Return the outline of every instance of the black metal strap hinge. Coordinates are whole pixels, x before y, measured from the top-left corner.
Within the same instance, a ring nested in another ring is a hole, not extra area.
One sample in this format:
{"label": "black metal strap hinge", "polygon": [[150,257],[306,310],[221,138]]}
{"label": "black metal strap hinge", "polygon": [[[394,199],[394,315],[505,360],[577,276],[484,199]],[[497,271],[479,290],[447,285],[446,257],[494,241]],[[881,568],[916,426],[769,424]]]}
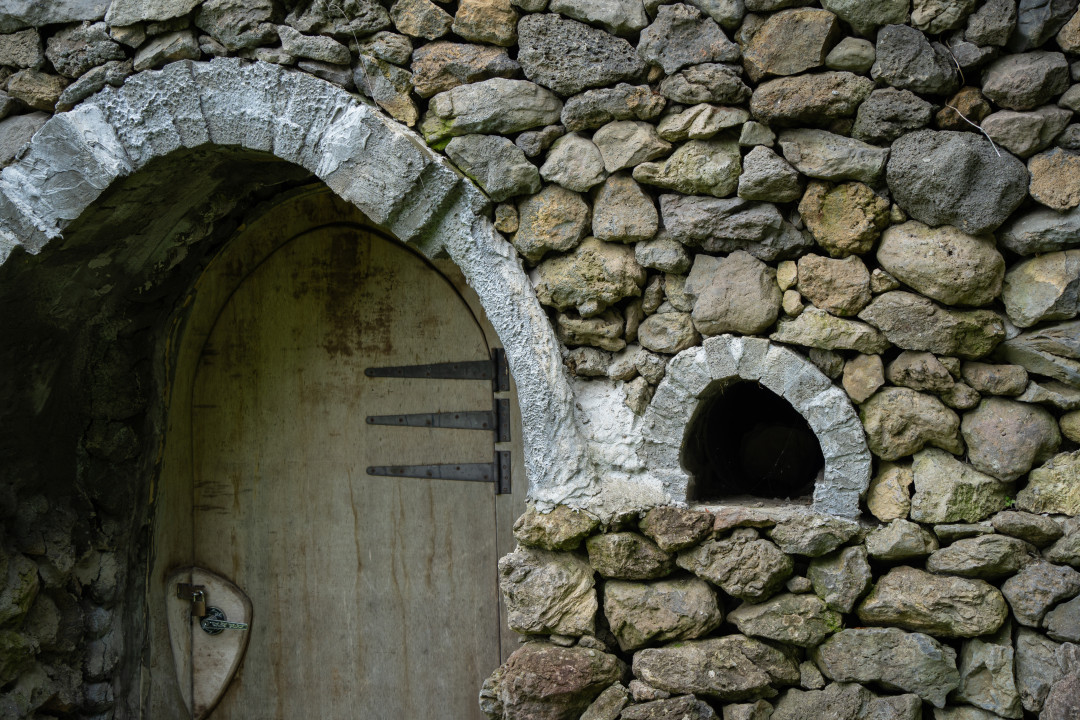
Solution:
{"label": "black metal strap hinge", "polygon": [[366,418],[367,424],[406,427],[463,429],[493,431],[496,435],[496,442],[507,442],[511,441],[509,399],[496,399],[492,411],[468,411],[370,416]]}
{"label": "black metal strap hinge", "polygon": [[404,366],[374,367],[364,369],[365,376],[372,377],[478,380],[491,380],[494,392],[509,391],[509,374],[504,350],[496,347],[492,352],[491,360],[441,363]]}
{"label": "black metal strap hinge", "polygon": [[373,466],[367,468],[367,474],[373,476],[419,478],[479,482],[493,482],[496,487],[496,494],[511,494],[511,466],[510,453],[506,451],[496,451],[493,463],[432,464],[428,465]]}

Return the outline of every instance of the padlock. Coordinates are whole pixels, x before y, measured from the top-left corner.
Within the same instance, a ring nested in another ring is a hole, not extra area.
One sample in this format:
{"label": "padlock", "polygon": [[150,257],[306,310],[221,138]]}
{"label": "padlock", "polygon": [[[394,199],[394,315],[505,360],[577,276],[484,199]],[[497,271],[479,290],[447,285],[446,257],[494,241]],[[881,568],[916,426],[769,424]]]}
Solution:
{"label": "padlock", "polygon": [[191,599],[192,607],[191,611],[194,618],[203,619],[207,614],[207,608],[205,594],[201,589],[193,591]]}

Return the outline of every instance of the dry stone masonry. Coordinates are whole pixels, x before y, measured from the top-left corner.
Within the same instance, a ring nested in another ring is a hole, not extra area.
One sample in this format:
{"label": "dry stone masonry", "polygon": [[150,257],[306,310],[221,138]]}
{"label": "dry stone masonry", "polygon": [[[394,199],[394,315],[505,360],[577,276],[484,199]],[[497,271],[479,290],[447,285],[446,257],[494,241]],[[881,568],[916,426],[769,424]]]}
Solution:
{"label": "dry stone masonry", "polygon": [[[1080,673],[1080,562],[1075,553],[1080,534],[1078,518],[1009,510],[980,512],[981,522],[911,521],[904,510],[885,523],[859,522],[793,512],[734,507],[705,511],[666,506],[603,523],[584,512],[558,506],[547,515],[531,507],[514,527],[520,546],[500,562],[500,580],[512,627],[524,643],[486,682],[480,704],[491,718],[706,720],[712,718],[949,719],[953,718],[1062,720],[1076,716]],[[554,670],[551,656],[558,655],[564,670]]]}
{"label": "dry stone masonry", "polygon": [[[1080,11],[1073,0],[67,0],[0,4],[0,258],[19,328],[52,311],[65,319],[24,349],[47,357],[91,315],[51,308],[30,259],[87,209],[68,197],[101,193],[122,174],[160,172],[162,188],[188,181],[152,164],[170,152],[208,142],[269,152],[305,168],[406,241],[454,256],[503,328],[528,327],[530,313],[549,323],[511,353],[519,388],[539,388],[526,376],[551,377],[563,393],[522,395],[527,438],[544,462],[530,462],[533,506],[515,529],[521,546],[499,564],[511,627],[528,640],[486,684],[480,702],[491,718],[561,720],[806,718],[1062,719],[1080,717],[1080,122]],[[161,242],[153,255],[126,250],[153,270],[152,301],[111,301],[108,329],[94,347],[71,346],[93,379],[72,403],[77,446],[54,449],[80,467],[77,479],[44,480],[47,471],[5,458],[0,503],[0,717],[127,717],[138,704],[139,597],[160,383],[154,376],[152,307],[167,313],[166,271],[197,273],[200,256]],[[239,210],[302,176],[278,170],[242,192],[244,178],[206,171],[231,199],[174,220],[169,241],[184,249],[241,223]],[[760,465],[798,446],[798,423],[821,447],[794,460],[811,478],[777,486]],[[708,471],[734,457],[758,482],[711,492]],[[280,115],[308,122],[267,133],[267,86],[296,103]],[[451,249],[430,238],[473,213],[490,222]],[[393,161],[368,173],[342,158],[369,143]],[[61,365],[42,364],[20,391],[42,399]],[[229,117],[211,133],[186,115],[185,92],[208,118]],[[80,313],[109,294],[136,291],[87,284]],[[775,395],[793,420],[753,412]],[[743,404],[723,404],[751,385],[765,394]],[[207,153],[184,156],[191,167],[215,168]],[[504,277],[521,295],[495,300]],[[714,434],[736,436],[734,445],[712,445]],[[169,122],[144,126],[154,111]]]}

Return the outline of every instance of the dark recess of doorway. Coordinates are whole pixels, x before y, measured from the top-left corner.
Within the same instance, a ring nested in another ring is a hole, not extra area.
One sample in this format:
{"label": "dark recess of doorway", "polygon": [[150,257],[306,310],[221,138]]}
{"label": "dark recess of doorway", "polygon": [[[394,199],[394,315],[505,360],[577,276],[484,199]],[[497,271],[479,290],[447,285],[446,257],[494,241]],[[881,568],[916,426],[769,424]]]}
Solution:
{"label": "dark recess of doorway", "polygon": [[720,387],[702,399],[688,426],[683,449],[683,465],[693,478],[687,499],[692,502],[711,502],[732,497],[795,498],[811,494],[818,475],[825,465],[818,439],[805,420],[786,400],[755,382],[741,382]]}

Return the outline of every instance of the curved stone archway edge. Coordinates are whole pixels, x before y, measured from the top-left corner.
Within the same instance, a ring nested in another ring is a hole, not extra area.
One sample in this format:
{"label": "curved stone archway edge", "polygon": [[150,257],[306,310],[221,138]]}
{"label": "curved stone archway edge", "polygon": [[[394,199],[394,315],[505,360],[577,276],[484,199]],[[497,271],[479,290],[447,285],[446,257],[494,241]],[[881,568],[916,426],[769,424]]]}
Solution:
{"label": "curved stone archway edge", "polygon": [[118,179],[136,172],[150,161],[181,149],[210,145],[235,146],[265,153],[305,168],[376,223],[430,257],[446,254],[460,267],[504,345],[517,389],[522,417],[526,469],[532,498],[551,501],[595,495],[595,477],[587,446],[576,425],[572,395],[553,330],[514,251],[485,215],[489,201],[475,186],[412,132],[338,87],[314,77],[266,63],[217,58],[209,62],[183,61],[130,77],[120,89],[108,88],[70,111],[55,115],[41,128],[20,160],[0,172],[0,264],[7,260],[16,246],[38,254]]}
{"label": "curved stone archway edge", "polygon": [[810,361],[795,351],[764,339],[723,335],[706,339],[702,345],[679,353],[672,361],[643,418],[641,457],[650,473],[662,481],[666,490],[676,501],[685,502],[690,478],[681,465],[681,452],[687,428],[701,398],[720,384],[755,381],[787,400],[805,419],[819,440],[825,462],[824,475],[815,485],[812,508],[817,512],[849,517],[859,516],[859,498],[867,489],[871,475],[872,459],[858,415],[843,391],[838,388]]}

